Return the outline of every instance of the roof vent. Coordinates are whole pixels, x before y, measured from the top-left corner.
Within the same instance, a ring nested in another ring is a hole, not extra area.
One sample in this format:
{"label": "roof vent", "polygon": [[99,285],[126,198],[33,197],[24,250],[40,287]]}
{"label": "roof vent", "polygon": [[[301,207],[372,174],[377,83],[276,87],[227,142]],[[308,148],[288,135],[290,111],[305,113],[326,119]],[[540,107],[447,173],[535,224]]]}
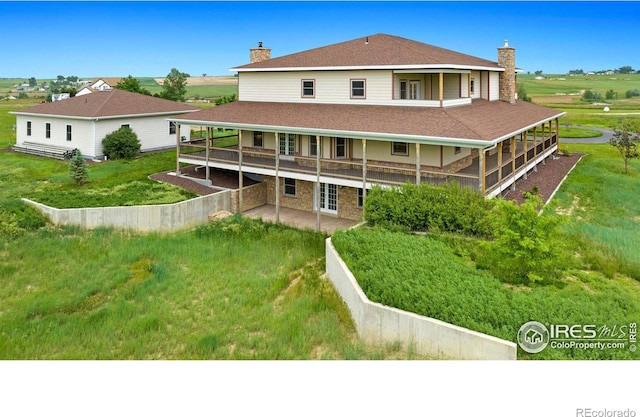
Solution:
{"label": "roof vent", "polygon": [[369,38],[367,35],[365,42],[365,44],[367,44],[368,46],[369,42]]}
{"label": "roof vent", "polygon": [[509,47],[508,40],[509,39],[505,39],[504,42],[504,47]]}

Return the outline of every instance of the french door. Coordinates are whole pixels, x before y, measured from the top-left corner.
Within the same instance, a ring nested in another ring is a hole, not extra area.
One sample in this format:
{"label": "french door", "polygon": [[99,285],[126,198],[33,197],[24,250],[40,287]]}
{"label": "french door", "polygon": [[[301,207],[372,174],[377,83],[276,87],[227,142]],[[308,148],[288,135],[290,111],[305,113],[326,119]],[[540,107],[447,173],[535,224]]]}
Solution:
{"label": "french door", "polygon": [[283,159],[289,159],[294,157],[295,151],[295,144],[297,136],[298,135],[292,134],[279,133],[279,153]]}
{"label": "french door", "polygon": [[326,213],[333,214],[337,214],[338,197],[336,184],[320,183],[320,193],[319,197],[315,191],[314,196],[315,203],[314,205],[317,211],[319,204],[320,211]]}

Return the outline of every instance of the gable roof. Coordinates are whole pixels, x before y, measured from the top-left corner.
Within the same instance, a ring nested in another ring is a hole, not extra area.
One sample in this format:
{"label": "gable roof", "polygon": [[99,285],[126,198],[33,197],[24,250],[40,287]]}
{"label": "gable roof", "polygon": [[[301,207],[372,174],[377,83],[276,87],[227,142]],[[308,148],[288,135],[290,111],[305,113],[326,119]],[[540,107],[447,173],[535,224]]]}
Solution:
{"label": "gable roof", "polygon": [[201,124],[216,125],[220,127],[237,127],[243,129],[337,136],[397,141],[417,142],[426,144],[485,147],[539,124],[563,115],[561,111],[521,101],[514,104],[501,101],[490,101],[477,99],[471,105],[445,108],[433,108],[394,106],[281,103],[238,101],[170,119],[196,125]]}
{"label": "gable roof", "polygon": [[100,77],[102,78],[97,78],[93,80],[90,84],[92,85],[102,80],[105,83],[109,85],[113,88],[115,88],[116,84],[117,84],[123,80],[123,78],[121,77]]}
{"label": "gable roof", "polygon": [[46,103],[22,110],[10,113],[20,115],[45,115],[57,117],[82,118],[111,118],[127,116],[142,115],[175,114],[198,111],[198,107],[193,106],[182,103],[117,89],[105,91],[95,91],[89,94],[74,97],[61,101]]}
{"label": "gable roof", "polygon": [[404,38],[385,34],[378,34],[356,39],[254,63],[231,68],[236,71],[260,71],[311,68],[349,68],[353,67],[362,68],[398,67],[443,68],[483,68],[499,71],[504,70],[495,62],[484,59]]}

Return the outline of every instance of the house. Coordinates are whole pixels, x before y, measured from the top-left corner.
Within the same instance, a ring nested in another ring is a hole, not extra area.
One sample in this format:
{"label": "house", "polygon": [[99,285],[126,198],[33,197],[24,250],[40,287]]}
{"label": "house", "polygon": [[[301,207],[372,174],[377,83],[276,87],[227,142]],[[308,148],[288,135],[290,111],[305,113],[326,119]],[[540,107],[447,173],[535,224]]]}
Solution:
{"label": "house", "polygon": [[[175,147],[176,141],[176,123],[170,122],[166,118],[197,111],[197,107],[181,103],[116,89],[102,91],[97,91],[87,95],[73,97],[62,101],[40,104],[30,108],[12,112],[16,117],[16,141],[15,150],[29,153],[44,154],[43,148],[62,152],[66,150],[79,149],[84,156],[89,158],[103,158],[102,141],[106,135],[124,126],[128,126],[136,133],[141,144],[141,152],[164,148]],[[181,134],[187,141],[190,135],[189,129],[184,129]]]}
{"label": "house", "polygon": [[122,78],[99,78],[90,82],[89,85],[86,85],[78,91],[76,95],[79,96],[91,93],[95,91],[105,91],[113,89],[118,83],[122,81]]}
{"label": "house", "polygon": [[[493,61],[386,34],[378,34],[275,58],[261,43],[250,51],[250,63],[230,69],[238,73],[238,101],[209,109],[170,118],[178,124],[216,128],[239,129],[239,145],[233,148],[218,148],[210,144],[178,143],[178,162],[237,171],[241,190],[238,194],[238,211],[264,204],[293,208],[340,217],[360,221],[367,190],[374,185],[400,185],[407,182],[440,184],[446,181],[456,181],[489,196],[495,196],[548,157],[558,146],[558,120],[564,112],[517,100],[515,49],[506,43],[498,49],[498,61]],[[262,190],[242,190],[242,179],[245,174],[262,181]]]}

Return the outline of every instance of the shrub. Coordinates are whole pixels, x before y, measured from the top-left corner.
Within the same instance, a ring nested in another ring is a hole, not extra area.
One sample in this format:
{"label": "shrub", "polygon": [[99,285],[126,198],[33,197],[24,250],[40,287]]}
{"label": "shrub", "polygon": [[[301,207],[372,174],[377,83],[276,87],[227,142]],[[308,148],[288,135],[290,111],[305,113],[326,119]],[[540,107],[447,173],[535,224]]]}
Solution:
{"label": "shrub", "polygon": [[552,214],[539,214],[538,209],[542,204],[542,200],[536,195],[529,193],[525,202],[519,206],[510,201],[504,200],[497,200],[500,213],[499,219],[500,223],[495,231],[495,240],[482,243],[482,251],[478,252],[477,263],[479,267],[488,269],[495,276],[506,282],[517,284],[532,284],[538,282],[552,283],[559,277],[562,271],[568,264],[570,259],[566,252],[561,233],[560,227],[565,218]]}
{"label": "shrub", "polygon": [[386,189],[379,187],[374,187],[367,197],[364,216],[369,223],[389,228],[404,229],[415,231],[444,231],[476,236],[491,236],[494,226],[495,216],[492,212],[493,202],[486,199],[480,194],[469,188],[460,187],[457,183],[450,182],[440,186],[407,184],[401,187]]}
{"label": "shrub", "polygon": [[635,97],[640,96],[640,90],[638,89],[632,89],[626,91],[625,96],[627,98],[631,98]]}
{"label": "shrub", "polygon": [[103,149],[103,153],[110,159],[124,159],[133,158],[140,150],[141,145],[135,133],[131,128],[124,126],[107,135],[102,141]]}
{"label": "shrub", "polygon": [[602,94],[598,92],[595,92],[591,90],[586,90],[583,94],[583,98],[585,101],[589,101],[602,100]]}

